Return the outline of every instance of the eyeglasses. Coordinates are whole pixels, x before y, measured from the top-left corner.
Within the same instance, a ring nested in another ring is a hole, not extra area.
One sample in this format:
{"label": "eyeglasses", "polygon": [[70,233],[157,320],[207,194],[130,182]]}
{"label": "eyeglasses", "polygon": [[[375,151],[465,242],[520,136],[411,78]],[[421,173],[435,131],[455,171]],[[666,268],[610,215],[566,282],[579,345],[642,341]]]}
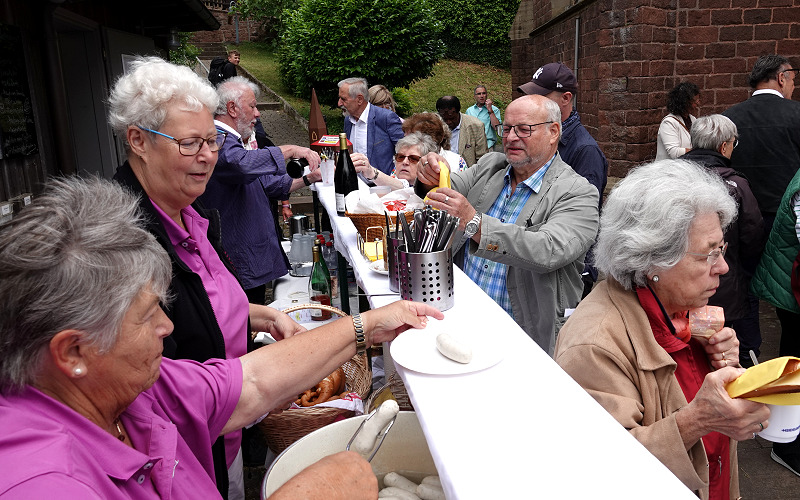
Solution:
{"label": "eyeglasses", "polygon": [[395,157],[395,161],[399,163],[402,163],[407,157],[409,161],[409,162],[413,164],[415,164],[419,162],[421,158],[420,156],[414,155],[408,155],[396,154]]}
{"label": "eyeglasses", "polygon": [[523,138],[530,137],[532,134],[533,128],[540,125],[554,123],[553,121],[548,121],[530,125],[528,124],[509,125],[503,124],[500,129],[500,133],[501,137],[506,137],[511,131],[513,129],[518,137]]}
{"label": "eyeglasses", "polygon": [[184,156],[193,156],[199,153],[202,147],[203,143],[207,144],[211,152],[219,151],[224,143],[228,132],[217,130],[217,134],[208,138],[196,137],[177,139],[169,135],[150,129],[142,127],[137,127],[142,130],[162,136],[173,141],[178,144],[180,154]]}
{"label": "eyeglasses", "polygon": [[732,149],[735,149],[737,147],[739,143],[738,138],[734,138],[733,141],[727,141],[733,143],[733,145]]}
{"label": "eyeglasses", "polygon": [[722,246],[714,250],[707,254],[700,253],[686,252],[687,255],[692,255],[702,257],[706,257],[708,264],[712,266],[717,263],[720,257],[724,257],[728,246],[728,242],[724,242]]}
{"label": "eyeglasses", "polygon": [[780,71],[780,73],[790,73],[792,74],[791,78],[787,78],[789,79],[793,81],[794,81],[798,72],[800,72],[800,69],[789,68],[784,70]]}

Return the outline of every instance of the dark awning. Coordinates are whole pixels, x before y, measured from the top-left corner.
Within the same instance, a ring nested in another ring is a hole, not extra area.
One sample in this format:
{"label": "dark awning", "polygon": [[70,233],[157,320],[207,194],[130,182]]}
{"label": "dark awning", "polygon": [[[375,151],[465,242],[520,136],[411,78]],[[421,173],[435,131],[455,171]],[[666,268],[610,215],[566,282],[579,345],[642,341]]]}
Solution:
{"label": "dark awning", "polygon": [[154,38],[167,37],[172,29],[185,32],[218,30],[221,25],[201,0],[115,0],[111,1],[99,0],[68,0],[60,6],[109,27]]}
{"label": "dark awning", "polygon": [[108,7],[137,24],[137,32],[146,36],[166,36],[172,28],[185,32],[211,30],[211,31],[219,29],[221,25],[201,0],[138,0],[134,1],[121,1],[109,2]]}

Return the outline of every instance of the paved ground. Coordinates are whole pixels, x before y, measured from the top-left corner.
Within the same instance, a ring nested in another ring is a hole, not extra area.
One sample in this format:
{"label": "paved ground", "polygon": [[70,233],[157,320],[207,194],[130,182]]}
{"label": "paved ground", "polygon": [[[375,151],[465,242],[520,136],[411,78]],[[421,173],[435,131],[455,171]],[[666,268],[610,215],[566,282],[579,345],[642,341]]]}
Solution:
{"label": "paved ground", "polygon": [[[756,440],[741,442],[739,446],[740,476],[741,493],[743,498],[761,500],[793,500],[800,499],[800,478],[774,462],[770,457],[771,443],[758,437]],[[307,132],[283,111],[264,111],[261,117],[265,129],[277,145],[288,144],[306,145],[308,141]],[[773,308],[762,302],[760,311],[763,342],[761,352],[761,361],[777,357],[780,328]],[[260,498],[260,484],[264,474],[264,467],[245,467],[248,500]],[[647,492],[643,492],[642,498],[648,498]],[[301,190],[298,195],[309,194]]]}
{"label": "paved ground", "polygon": [[286,113],[282,111],[262,111],[261,120],[265,130],[275,144],[278,145],[292,144],[304,146],[308,146],[308,132]]}

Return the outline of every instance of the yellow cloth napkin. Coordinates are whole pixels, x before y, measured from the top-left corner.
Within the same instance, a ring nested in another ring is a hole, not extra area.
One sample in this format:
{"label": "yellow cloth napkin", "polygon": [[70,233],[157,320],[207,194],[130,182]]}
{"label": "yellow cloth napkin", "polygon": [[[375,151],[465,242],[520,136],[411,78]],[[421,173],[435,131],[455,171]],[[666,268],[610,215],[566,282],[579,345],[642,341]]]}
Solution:
{"label": "yellow cloth napkin", "polygon": [[800,405],[800,358],[785,356],[764,362],[749,368],[738,378],[727,385],[726,389],[731,398],[742,398],[761,403],[777,405]]}

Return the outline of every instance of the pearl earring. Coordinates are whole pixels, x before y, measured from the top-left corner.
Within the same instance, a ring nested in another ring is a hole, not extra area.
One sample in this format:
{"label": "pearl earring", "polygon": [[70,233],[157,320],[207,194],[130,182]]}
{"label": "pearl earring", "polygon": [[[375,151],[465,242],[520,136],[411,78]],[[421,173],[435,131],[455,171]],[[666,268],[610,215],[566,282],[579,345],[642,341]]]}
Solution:
{"label": "pearl earring", "polygon": [[81,368],[77,367],[73,370],[73,374],[76,376],[78,376],[82,375],[83,372]]}
{"label": "pearl earring", "polygon": [[658,275],[654,275],[652,278],[653,283],[654,282],[658,282],[659,281],[659,277]]}

